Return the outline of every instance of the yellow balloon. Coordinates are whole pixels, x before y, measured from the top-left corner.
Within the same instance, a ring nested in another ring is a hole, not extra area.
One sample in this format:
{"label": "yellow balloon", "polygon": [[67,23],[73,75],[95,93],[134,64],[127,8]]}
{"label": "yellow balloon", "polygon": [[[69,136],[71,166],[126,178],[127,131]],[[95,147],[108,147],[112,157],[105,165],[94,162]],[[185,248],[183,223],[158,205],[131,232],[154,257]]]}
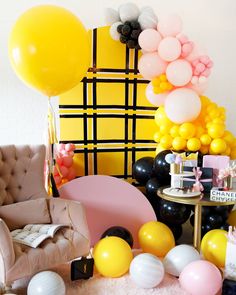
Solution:
{"label": "yellow balloon", "polygon": [[168,122],[164,122],[166,123],[162,123],[160,126],[160,132],[164,135],[168,133],[169,133],[170,129],[172,125]]}
{"label": "yellow balloon", "polygon": [[209,150],[209,146],[201,145],[200,152],[205,155],[206,154],[208,154]]}
{"label": "yellow balloon", "polygon": [[166,115],[165,111],[163,106],[160,106],[157,110],[155,114],[155,123],[159,126],[164,125],[162,124],[169,125],[171,126],[173,124],[168,118]]}
{"label": "yellow balloon", "polygon": [[221,267],[223,268],[225,265],[226,248],[227,242],[227,236],[226,238],[227,233],[225,230],[215,229],[216,230],[212,230],[205,234],[205,235],[202,240],[201,245],[201,250],[203,255],[205,259],[211,262],[220,268]]}
{"label": "yellow balloon", "polygon": [[156,155],[165,150],[167,150],[160,144],[158,144],[156,150]]}
{"label": "yellow balloon", "polygon": [[235,148],[231,150],[230,156],[231,160],[236,160],[236,148]]}
{"label": "yellow balloon", "polygon": [[170,135],[166,134],[167,135],[163,135],[161,138],[160,143],[163,148],[167,149],[171,148],[172,144],[172,141],[173,139]]}
{"label": "yellow balloon", "polygon": [[173,149],[177,151],[182,150],[183,150],[187,147],[186,146],[187,143],[185,139],[181,137],[175,137],[172,142]]}
{"label": "yellow balloon", "polygon": [[174,138],[178,136],[179,136],[179,126],[177,125],[175,125],[171,127],[170,131],[170,135]]}
{"label": "yellow balloon", "polygon": [[200,138],[201,144],[204,145],[209,145],[210,144],[212,140],[210,136],[207,134],[203,134]]}
{"label": "yellow balloon", "polygon": [[192,152],[197,151],[200,149],[201,145],[201,143],[199,139],[197,138],[190,138],[187,142],[187,147],[189,151],[194,151]]}
{"label": "yellow balloon", "polygon": [[209,126],[208,131],[208,133],[211,138],[216,139],[214,138],[219,138],[223,136],[225,130],[225,126],[223,124],[219,124],[213,123]]}
{"label": "yellow balloon", "polygon": [[156,142],[160,142],[160,140],[162,136],[162,134],[158,131],[154,133],[154,141]]}
{"label": "yellow balloon", "polygon": [[215,138],[217,139],[213,139],[210,145],[210,148],[214,155],[215,154],[219,154],[225,152],[226,148],[227,150],[227,145],[225,141],[224,140],[220,138]]}
{"label": "yellow balloon", "polygon": [[130,264],[133,258],[132,251],[128,243],[124,240],[118,237],[112,236],[101,239],[95,246],[93,252],[94,263],[96,268],[100,274],[106,277],[113,277],[111,278],[119,277],[125,274],[129,269]]}
{"label": "yellow balloon", "polygon": [[196,126],[196,132],[195,137],[199,138],[206,132],[204,128],[200,125]]}
{"label": "yellow balloon", "polygon": [[236,226],[236,210],[232,210],[234,211],[231,211],[228,217],[228,221],[227,219],[228,224],[232,226]]}
{"label": "yellow balloon", "polygon": [[180,126],[179,131],[179,133],[182,138],[187,139],[194,137],[196,130],[196,129],[193,123],[184,123]]}
{"label": "yellow balloon", "polygon": [[160,257],[164,257],[175,245],[175,240],[172,232],[167,225],[157,221],[152,221],[144,224],[140,229],[138,234],[139,242],[140,245],[143,251],[149,253],[153,254]]}
{"label": "yellow balloon", "polygon": [[32,8],[21,15],[15,24],[11,32],[8,45],[10,61],[16,73],[26,84],[30,85],[43,93],[49,97],[63,93],[77,85],[85,75],[89,66],[90,48],[88,34],[81,22],[74,14],[64,8],[52,5],[40,5]]}
{"label": "yellow balloon", "polygon": [[232,145],[234,141],[234,137],[231,132],[226,130],[224,133],[224,134],[222,138],[225,140],[227,144]]}

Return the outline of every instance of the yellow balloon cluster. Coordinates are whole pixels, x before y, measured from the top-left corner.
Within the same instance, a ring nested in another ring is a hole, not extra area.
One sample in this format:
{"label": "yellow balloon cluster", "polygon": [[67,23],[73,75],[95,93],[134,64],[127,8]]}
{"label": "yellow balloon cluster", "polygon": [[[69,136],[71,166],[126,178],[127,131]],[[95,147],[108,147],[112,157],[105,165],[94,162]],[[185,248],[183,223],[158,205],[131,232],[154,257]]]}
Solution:
{"label": "yellow balloon cluster", "polygon": [[173,89],[173,85],[168,81],[166,76],[165,74],[161,74],[161,75],[153,79],[152,80],[153,92],[156,94],[165,93],[163,92],[169,91]]}
{"label": "yellow balloon cluster", "polygon": [[156,151],[158,153],[166,149],[171,149],[176,151],[185,150],[196,152],[199,151],[204,154],[219,155],[225,155],[230,156],[231,159],[236,159],[236,139],[232,133],[225,129],[225,109],[212,102],[210,99],[205,96],[200,96],[202,105],[200,114],[196,120],[192,122],[188,122],[181,124],[176,124],[169,120],[165,112],[164,105],[158,108],[155,114],[155,120],[158,129],[154,135],[154,139],[158,144]]}

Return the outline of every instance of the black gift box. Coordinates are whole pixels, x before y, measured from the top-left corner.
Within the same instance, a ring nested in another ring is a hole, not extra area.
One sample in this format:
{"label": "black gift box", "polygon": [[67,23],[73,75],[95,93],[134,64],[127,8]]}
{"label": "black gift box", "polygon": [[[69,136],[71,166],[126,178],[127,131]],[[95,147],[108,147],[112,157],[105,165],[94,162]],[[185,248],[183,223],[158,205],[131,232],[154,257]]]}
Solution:
{"label": "black gift box", "polygon": [[[200,167],[199,169],[202,171],[202,174],[200,178],[200,181],[204,188],[204,192],[210,192],[210,191],[213,186],[213,169],[211,168]],[[185,178],[184,176],[183,186],[186,187],[192,187],[195,182],[195,176],[186,176]],[[198,168],[188,167],[184,167],[184,171],[187,172],[193,172],[193,169],[197,169]],[[192,180],[186,180],[188,179],[194,179]],[[207,181],[204,181],[205,180]]]}

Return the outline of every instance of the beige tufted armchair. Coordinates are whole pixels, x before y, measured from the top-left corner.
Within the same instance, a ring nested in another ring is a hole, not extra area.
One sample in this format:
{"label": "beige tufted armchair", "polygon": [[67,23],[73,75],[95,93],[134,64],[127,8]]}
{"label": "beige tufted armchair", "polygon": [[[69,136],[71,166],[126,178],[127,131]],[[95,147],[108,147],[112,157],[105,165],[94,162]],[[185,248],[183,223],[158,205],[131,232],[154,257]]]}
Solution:
{"label": "beige tufted armchair", "polygon": [[[66,262],[78,257],[88,254],[90,246],[89,233],[84,210],[81,204],[78,202],[57,198],[48,197],[44,185],[44,172],[45,148],[43,145],[37,146],[18,146],[11,145],[0,147],[0,281],[3,285],[8,286],[15,280],[28,276]],[[53,238],[45,241],[36,249],[13,242],[11,238],[10,231],[22,227],[29,223],[45,223],[68,224],[69,227],[59,230]]]}

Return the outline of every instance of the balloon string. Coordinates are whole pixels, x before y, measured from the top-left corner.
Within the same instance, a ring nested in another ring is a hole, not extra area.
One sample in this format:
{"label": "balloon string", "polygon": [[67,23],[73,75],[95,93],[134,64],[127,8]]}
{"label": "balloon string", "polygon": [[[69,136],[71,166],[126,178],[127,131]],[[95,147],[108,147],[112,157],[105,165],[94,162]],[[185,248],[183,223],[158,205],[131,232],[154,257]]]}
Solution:
{"label": "balloon string", "polygon": [[48,101],[48,118],[49,134],[49,139],[51,144],[59,143],[58,142],[56,134],[56,129],[55,118],[55,114],[53,108],[51,104],[50,99]]}
{"label": "balloon string", "polygon": [[50,97],[49,96],[48,103],[48,162],[47,160],[48,168],[48,173],[47,177],[48,187],[48,194],[51,195],[52,195],[52,189],[51,176],[53,172],[54,162],[54,144],[58,142],[56,134],[55,121],[55,114],[52,106],[50,101]]}

